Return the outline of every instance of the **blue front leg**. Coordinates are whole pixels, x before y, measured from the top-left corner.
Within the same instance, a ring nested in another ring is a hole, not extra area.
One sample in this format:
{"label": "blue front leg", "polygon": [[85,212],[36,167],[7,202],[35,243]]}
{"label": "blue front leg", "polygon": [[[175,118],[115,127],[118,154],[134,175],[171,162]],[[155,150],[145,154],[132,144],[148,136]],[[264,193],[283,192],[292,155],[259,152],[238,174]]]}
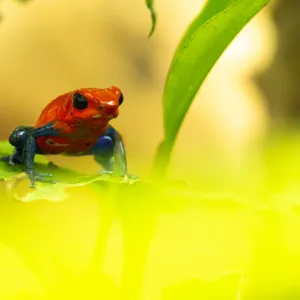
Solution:
{"label": "blue front leg", "polygon": [[34,187],[35,181],[52,182],[54,181],[45,178],[43,177],[53,176],[50,174],[41,174],[37,173],[34,169],[34,159],[36,153],[43,153],[36,147],[36,138],[43,136],[52,136],[60,133],[54,129],[53,123],[49,123],[45,125],[38,128],[34,128],[33,126],[20,126],[15,129],[10,136],[9,139],[10,144],[15,147],[12,154],[8,156],[0,158],[0,160],[8,161],[8,163],[12,165],[15,163],[24,163],[24,170],[27,174],[29,179],[31,182],[31,187]]}
{"label": "blue front leg", "polygon": [[19,159],[22,153],[22,161],[24,165],[24,170],[28,176],[31,182],[31,187],[34,187],[35,181],[52,182],[54,181],[44,178],[53,175],[49,174],[41,174],[37,173],[34,169],[34,161],[35,155],[38,151],[36,144],[36,138],[43,136],[51,136],[59,134],[53,127],[53,123],[50,123],[43,126],[36,128],[29,126],[21,126],[16,128],[10,136],[9,140],[12,145],[16,147],[14,152],[10,160]]}
{"label": "blue front leg", "polygon": [[0,160],[3,161],[7,161],[10,165],[14,165],[16,163],[22,163],[23,161],[23,150],[27,139],[29,134],[32,132],[33,128],[32,126],[17,126],[9,137],[9,141],[11,145],[15,147],[11,155],[9,155],[5,157],[1,157]]}
{"label": "blue front leg", "polygon": [[24,146],[23,153],[24,169],[28,176],[31,182],[31,187],[34,187],[36,181],[46,182],[50,182],[55,183],[55,181],[48,179],[44,177],[50,177],[53,175],[48,173],[44,174],[38,173],[34,170],[34,162],[35,154],[37,153],[36,138],[43,136],[52,136],[57,135],[60,133],[53,128],[53,123],[49,123],[41,127],[32,129],[32,131],[27,133],[26,141]]}

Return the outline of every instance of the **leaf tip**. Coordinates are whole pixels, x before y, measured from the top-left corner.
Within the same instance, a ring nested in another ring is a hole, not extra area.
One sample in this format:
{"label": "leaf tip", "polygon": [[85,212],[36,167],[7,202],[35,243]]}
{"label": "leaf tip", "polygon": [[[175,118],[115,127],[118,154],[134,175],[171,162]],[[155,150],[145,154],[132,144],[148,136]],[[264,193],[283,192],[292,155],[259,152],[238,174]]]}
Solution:
{"label": "leaf tip", "polygon": [[154,9],[153,5],[153,1],[149,0],[147,0],[146,3],[148,8],[150,12],[152,25],[151,24],[151,29],[149,34],[148,37],[149,39],[152,36],[155,30],[156,24],[156,18],[157,20],[156,11]]}

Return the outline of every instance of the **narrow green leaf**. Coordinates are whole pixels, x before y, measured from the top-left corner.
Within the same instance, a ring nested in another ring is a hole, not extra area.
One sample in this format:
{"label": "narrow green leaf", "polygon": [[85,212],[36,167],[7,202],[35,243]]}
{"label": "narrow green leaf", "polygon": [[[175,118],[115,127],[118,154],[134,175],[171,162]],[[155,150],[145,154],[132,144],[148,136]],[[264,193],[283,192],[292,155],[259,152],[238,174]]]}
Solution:
{"label": "narrow green leaf", "polygon": [[148,37],[152,37],[151,36],[154,32],[156,24],[156,13],[154,9],[154,0],[146,0],[146,4],[148,9],[149,9],[151,16],[151,21],[152,23],[150,32]]}
{"label": "narrow green leaf", "polygon": [[[206,4],[191,24],[190,24],[181,40],[175,52],[175,53],[179,53],[189,39],[192,34],[203,24],[215,15],[229,7],[239,0],[221,0],[223,1],[215,0],[208,0]],[[173,61],[175,60],[176,56],[173,56]]]}
{"label": "narrow green leaf", "polygon": [[231,1],[224,1],[222,5],[219,0],[211,0],[207,5],[204,10],[193,22],[184,35],[175,53],[168,73],[163,96],[163,108],[164,120],[165,140],[161,145],[156,158],[156,163],[160,176],[164,176],[170,157],[173,146],[184,117],[188,110],[197,92],[208,74],[226,48],[240,31],[270,0],[247,0]]}

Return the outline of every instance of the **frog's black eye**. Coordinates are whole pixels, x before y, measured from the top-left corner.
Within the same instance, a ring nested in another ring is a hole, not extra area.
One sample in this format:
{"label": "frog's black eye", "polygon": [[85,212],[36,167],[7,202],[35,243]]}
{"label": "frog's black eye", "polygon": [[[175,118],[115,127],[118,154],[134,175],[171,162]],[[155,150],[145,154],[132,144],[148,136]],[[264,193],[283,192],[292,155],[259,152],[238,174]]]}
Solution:
{"label": "frog's black eye", "polygon": [[78,93],[75,93],[73,96],[73,104],[74,108],[78,109],[79,110],[83,110],[87,108],[88,106],[88,100],[82,95]]}
{"label": "frog's black eye", "polygon": [[121,105],[123,103],[124,97],[122,93],[121,92],[119,99],[119,105]]}

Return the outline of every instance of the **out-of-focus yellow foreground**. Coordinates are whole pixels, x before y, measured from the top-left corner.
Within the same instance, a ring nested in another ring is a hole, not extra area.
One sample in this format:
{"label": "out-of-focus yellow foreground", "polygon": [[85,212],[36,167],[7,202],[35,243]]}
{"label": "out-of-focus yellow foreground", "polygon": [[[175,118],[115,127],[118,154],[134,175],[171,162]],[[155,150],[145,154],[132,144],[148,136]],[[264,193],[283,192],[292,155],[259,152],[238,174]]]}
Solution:
{"label": "out-of-focus yellow foreground", "polygon": [[[299,283],[300,245],[298,237],[300,229],[299,213],[300,139],[298,134],[279,136],[263,147],[260,142],[265,138],[269,124],[263,96],[250,77],[267,67],[272,60],[275,49],[276,36],[269,13],[270,8],[266,8],[250,22],[225,52],[207,79],[185,120],[176,144],[169,173],[170,182],[164,190],[156,189],[156,183],[140,184],[138,188],[124,187],[112,192],[102,187],[91,186],[68,189],[69,196],[66,200],[56,203],[44,201],[21,203],[9,198],[5,183],[1,183],[0,222],[0,299],[95,299],[162,300],[231,299],[250,300],[300,299]],[[176,46],[185,29],[204,3],[200,1],[156,1],[155,5],[159,16],[156,31],[151,39],[147,39],[150,26],[150,16],[143,1],[32,0],[25,5],[9,0],[1,0],[0,45],[0,139],[5,140],[15,126],[34,123],[45,105],[56,96],[77,88],[118,86],[124,93],[124,103],[120,109],[120,116],[112,123],[123,135],[127,149],[130,172],[145,178],[151,169],[155,150],[163,136],[161,101],[165,78]],[[92,158],[50,157],[52,161],[62,166],[71,167],[80,173],[94,173],[99,168]],[[188,189],[171,184],[175,178],[189,182]]]}

